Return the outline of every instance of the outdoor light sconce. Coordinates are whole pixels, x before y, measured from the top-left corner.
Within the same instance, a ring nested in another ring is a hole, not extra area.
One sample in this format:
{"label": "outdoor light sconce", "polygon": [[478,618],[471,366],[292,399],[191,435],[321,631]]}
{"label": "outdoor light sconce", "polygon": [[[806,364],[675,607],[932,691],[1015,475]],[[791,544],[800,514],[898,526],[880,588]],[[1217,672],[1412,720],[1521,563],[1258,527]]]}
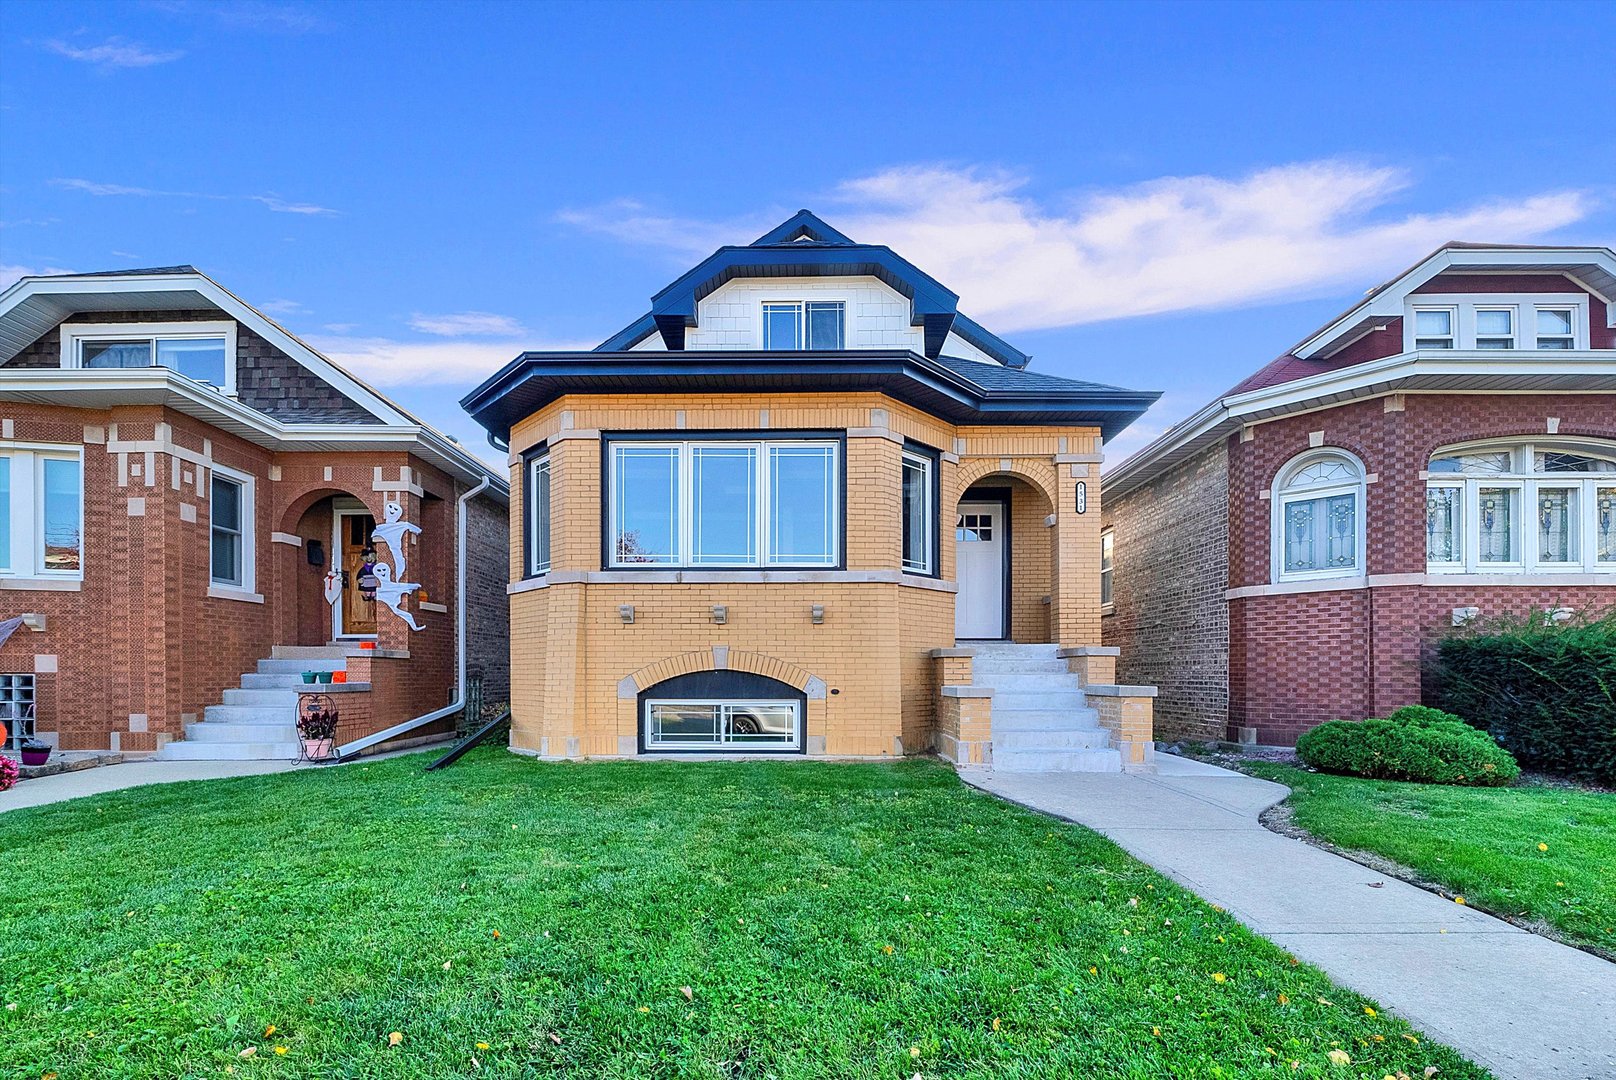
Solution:
{"label": "outdoor light sconce", "polygon": [[1452,609],[1452,625],[1456,627],[1464,626],[1467,622],[1480,616],[1481,612],[1479,607],[1457,607]]}
{"label": "outdoor light sconce", "polygon": [[710,610],[713,623],[719,625],[723,625],[727,624],[727,617],[728,609],[726,605],[713,605]]}
{"label": "outdoor light sconce", "polygon": [[623,624],[632,624],[635,620],[635,610],[633,604],[623,604],[618,606],[618,613]]}
{"label": "outdoor light sconce", "polygon": [[813,604],[810,610],[811,622],[816,625],[820,625],[824,623],[825,607],[823,604]]}
{"label": "outdoor light sconce", "polygon": [[20,616],[23,625],[35,632],[43,632],[47,630],[48,622],[48,614],[37,613],[25,613]]}

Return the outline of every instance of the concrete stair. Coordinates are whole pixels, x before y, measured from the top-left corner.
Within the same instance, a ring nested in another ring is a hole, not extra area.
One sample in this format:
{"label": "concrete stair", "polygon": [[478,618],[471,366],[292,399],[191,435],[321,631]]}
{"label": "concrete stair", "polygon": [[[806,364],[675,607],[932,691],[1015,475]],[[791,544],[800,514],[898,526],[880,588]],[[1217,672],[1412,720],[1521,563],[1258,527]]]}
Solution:
{"label": "concrete stair", "polygon": [[270,658],[259,660],[256,671],[242,675],[239,688],[225,689],[222,703],[206,707],[203,720],[185,725],[185,740],[167,743],[157,754],[163,760],[261,760],[298,758],[301,748],[296,726],[298,692],[303,686],[302,673],[309,670],[326,671],[346,670],[347,645],[305,647],[275,646]]}
{"label": "concrete stair", "polygon": [[972,684],[992,689],[993,769],[1003,772],[1121,772],[1121,753],[1111,745],[1111,734],[1099,726],[1097,712],[1088,706],[1078,677],[1059,656],[1057,644],[994,644],[973,646]]}

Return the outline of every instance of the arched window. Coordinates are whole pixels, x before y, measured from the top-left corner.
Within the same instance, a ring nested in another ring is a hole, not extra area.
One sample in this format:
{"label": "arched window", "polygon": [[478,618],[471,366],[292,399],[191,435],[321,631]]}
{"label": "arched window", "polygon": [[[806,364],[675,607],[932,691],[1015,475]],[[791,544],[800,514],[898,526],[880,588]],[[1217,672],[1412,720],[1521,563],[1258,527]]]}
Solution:
{"label": "arched window", "polygon": [[1545,439],[1500,441],[1445,448],[1434,453],[1428,467],[1426,527],[1428,570],[1438,573],[1499,573],[1616,572],[1616,441],[1588,439]]}
{"label": "arched window", "polygon": [[1364,469],[1355,457],[1338,449],[1313,451],[1291,462],[1280,473],[1274,490],[1274,562],[1277,580],[1283,581],[1359,575],[1363,573],[1363,511]]}

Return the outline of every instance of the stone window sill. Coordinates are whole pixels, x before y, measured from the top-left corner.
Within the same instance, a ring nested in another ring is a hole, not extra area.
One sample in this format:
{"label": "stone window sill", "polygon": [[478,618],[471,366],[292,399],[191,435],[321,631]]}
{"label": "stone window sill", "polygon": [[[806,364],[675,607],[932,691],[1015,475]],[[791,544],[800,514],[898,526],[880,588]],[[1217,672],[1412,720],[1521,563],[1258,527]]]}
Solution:
{"label": "stone window sill", "polygon": [[259,604],[265,604],[265,598],[260,594],[236,587],[213,584],[208,587],[207,596],[212,598]]}

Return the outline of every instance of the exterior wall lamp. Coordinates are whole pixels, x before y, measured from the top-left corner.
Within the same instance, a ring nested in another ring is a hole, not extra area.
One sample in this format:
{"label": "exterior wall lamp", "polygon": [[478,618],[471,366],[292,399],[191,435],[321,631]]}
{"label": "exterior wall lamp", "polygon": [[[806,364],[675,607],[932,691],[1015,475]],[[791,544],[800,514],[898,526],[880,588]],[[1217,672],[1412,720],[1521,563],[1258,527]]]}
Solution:
{"label": "exterior wall lamp", "polygon": [[623,604],[618,606],[618,613],[623,624],[632,624],[635,620],[635,610],[633,604]]}
{"label": "exterior wall lamp", "polygon": [[810,611],[811,622],[816,625],[820,625],[824,623],[825,605],[821,604],[812,604]]}
{"label": "exterior wall lamp", "polygon": [[713,623],[717,625],[723,625],[727,624],[727,619],[728,609],[726,605],[713,605],[710,610]]}

